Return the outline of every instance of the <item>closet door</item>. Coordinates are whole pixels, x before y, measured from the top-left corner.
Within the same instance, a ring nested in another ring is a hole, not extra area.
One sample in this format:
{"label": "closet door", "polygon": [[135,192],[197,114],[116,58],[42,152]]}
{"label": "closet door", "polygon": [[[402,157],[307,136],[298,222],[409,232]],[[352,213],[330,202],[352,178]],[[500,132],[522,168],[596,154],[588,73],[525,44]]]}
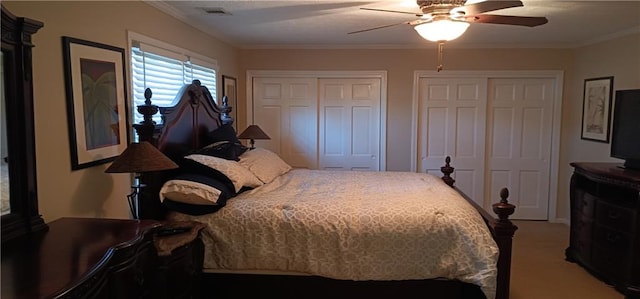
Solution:
{"label": "closet door", "polygon": [[418,170],[440,175],[439,169],[445,156],[451,155],[455,169],[454,176],[457,186],[488,211],[497,198],[502,187],[508,187],[510,191],[510,202],[518,206],[512,219],[547,220],[550,197],[551,158],[556,78],[523,78],[504,76],[494,77],[455,77],[441,78],[419,77],[417,89],[418,97],[418,119],[417,136]]}
{"label": "closet door", "polygon": [[456,186],[481,205],[484,192],[485,131],[487,98],[487,80],[483,78],[428,78],[424,77],[418,79],[418,171],[431,173],[438,176],[442,175],[439,168],[443,165],[446,155],[451,157],[455,168],[454,177],[456,181]]}
{"label": "closet door", "polygon": [[380,171],[380,132],[381,80],[377,78],[320,78],[319,83],[319,169],[332,169],[370,171]]}
{"label": "closet door", "polygon": [[317,107],[317,78],[302,78],[258,77],[253,79],[253,123],[258,125],[270,136],[271,140],[256,140],[256,146],[263,147],[275,152],[292,167],[316,169],[318,165],[317,142],[318,137],[317,132],[318,116]]}
{"label": "closet door", "polygon": [[552,138],[552,119],[554,88],[554,80],[547,78],[504,78],[504,79],[489,79],[489,105],[487,149],[487,198],[499,198],[499,189],[508,184],[511,195],[509,200],[518,207],[512,218],[517,219],[546,220],[548,214],[550,175],[550,162]]}

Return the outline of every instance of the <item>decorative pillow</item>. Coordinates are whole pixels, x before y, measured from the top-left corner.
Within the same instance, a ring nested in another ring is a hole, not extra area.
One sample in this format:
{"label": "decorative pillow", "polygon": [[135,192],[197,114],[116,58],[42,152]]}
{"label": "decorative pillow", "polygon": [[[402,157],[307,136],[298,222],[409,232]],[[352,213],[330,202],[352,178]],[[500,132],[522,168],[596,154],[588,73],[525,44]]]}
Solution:
{"label": "decorative pillow", "polygon": [[191,154],[199,154],[212,156],[221,158],[229,160],[239,161],[239,156],[245,152],[248,148],[240,143],[233,143],[229,141],[218,141],[195,151]]}
{"label": "decorative pillow", "polygon": [[233,161],[211,156],[196,154],[185,156],[186,159],[190,159],[208,167],[216,170],[223,174],[232,182],[236,193],[240,191],[244,187],[256,188],[264,184],[249,170],[239,164],[239,162]]}
{"label": "decorative pillow", "polygon": [[189,173],[184,173],[176,176],[164,183],[160,191],[160,200],[163,201],[168,198],[174,201],[188,204],[207,205],[225,205],[228,198],[232,197],[234,193],[230,191],[224,183],[214,178],[205,175]]}
{"label": "decorative pillow", "polygon": [[264,183],[268,183],[272,181],[277,177],[290,171],[293,168],[284,161],[276,154],[266,149],[260,148],[255,148],[255,149],[247,151],[240,156],[239,164],[247,168]]}
{"label": "decorative pillow", "polygon": [[201,175],[213,178],[224,184],[224,185],[230,193],[235,195],[235,187],[232,181],[223,173],[215,169],[211,168],[196,161],[184,157],[178,161],[180,173],[189,173]]}

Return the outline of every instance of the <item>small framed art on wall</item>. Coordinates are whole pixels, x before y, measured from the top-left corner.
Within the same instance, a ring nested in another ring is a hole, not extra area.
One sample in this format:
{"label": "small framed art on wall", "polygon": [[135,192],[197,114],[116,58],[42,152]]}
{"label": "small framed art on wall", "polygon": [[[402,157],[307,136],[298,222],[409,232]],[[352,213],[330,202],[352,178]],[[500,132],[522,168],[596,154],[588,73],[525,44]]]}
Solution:
{"label": "small framed art on wall", "polygon": [[600,78],[585,79],[584,83],[582,121],[582,130],[581,137],[582,139],[608,143],[609,139],[610,126],[611,106],[613,91],[613,77],[602,77]]}

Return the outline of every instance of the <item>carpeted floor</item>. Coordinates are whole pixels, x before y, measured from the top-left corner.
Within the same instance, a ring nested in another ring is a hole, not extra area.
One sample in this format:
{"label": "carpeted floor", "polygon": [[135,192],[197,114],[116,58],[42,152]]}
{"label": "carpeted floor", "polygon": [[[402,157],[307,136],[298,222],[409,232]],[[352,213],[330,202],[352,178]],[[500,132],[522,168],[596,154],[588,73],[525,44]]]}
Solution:
{"label": "carpeted floor", "polygon": [[576,264],[565,261],[564,253],[569,241],[569,226],[564,224],[556,224],[543,221],[513,221],[519,228],[514,239],[510,299],[568,299],[572,298],[589,299],[621,299],[625,297],[608,285],[594,277],[581,267]]}

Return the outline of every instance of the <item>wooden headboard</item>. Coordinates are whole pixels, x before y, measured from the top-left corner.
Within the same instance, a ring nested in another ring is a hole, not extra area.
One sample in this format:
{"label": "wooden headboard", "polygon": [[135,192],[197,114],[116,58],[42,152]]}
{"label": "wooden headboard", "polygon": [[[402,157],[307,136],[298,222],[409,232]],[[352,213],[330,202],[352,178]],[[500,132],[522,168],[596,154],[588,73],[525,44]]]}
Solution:
{"label": "wooden headboard", "polygon": [[[170,107],[159,107],[152,104],[152,92],[149,88],[145,92],[145,105],[137,106],[137,111],[143,115],[144,120],[138,124],[133,125],[141,141],[147,141],[153,144],[163,153],[176,162],[189,152],[202,147],[206,145],[206,137],[207,133],[214,130],[224,124],[230,124],[234,121],[229,115],[232,109],[228,104],[225,96],[222,107],[218,106],[207,88],[201,85],[200,81],[194,80],[191,84],[185,85],[181,88]],[[139,214],[141,219],[164,219],[166,212],[159,199],[159,190],[168,177],[172,175],[173,171],[146,173],[141,177],[142,183],[146,185],[139,199]],[[159,112],[162,118],[162,124],[157,124],[152,119],[153,115]]]}

